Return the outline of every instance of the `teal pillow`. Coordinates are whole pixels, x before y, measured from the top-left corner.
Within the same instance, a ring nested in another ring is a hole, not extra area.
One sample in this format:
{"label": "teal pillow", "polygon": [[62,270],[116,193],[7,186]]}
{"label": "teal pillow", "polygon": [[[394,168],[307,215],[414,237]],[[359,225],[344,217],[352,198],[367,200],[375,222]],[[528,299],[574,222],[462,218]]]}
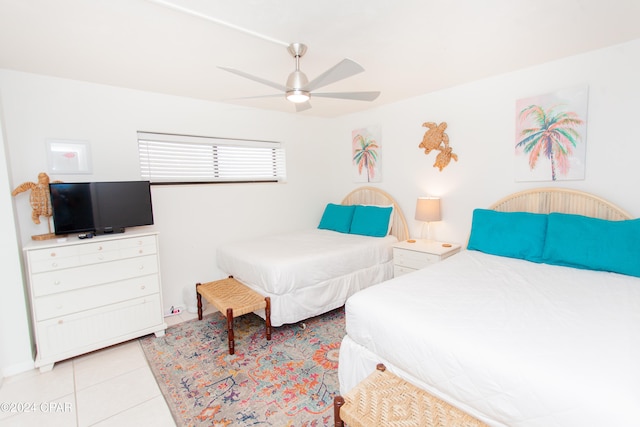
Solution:
{"label": "teal pillow", "polygon": [[318,228],[323,229],[331,230],[343,233],[349,233],[350,228],[355,209],[355,205],[339,205],[330,203],[326,206]]}
{"label": "teal pillow", "polygon": [[387,235],[389,230],[389,222],[393,207],[384,207],[360,205],[356,205],[350,229],[350,233],[375,237],[383,237]]}
{"label": "teal pillow", "polygon": [[547,225],[547,215],[524,212],[501,212],[483,209],[477,209],[473,211],[472,228],[467,249],[475,250],[494,255],[523,259],[534,262],[541,262]]}
{"label": "teal pillow", "polygon": [[640,219],[616,221],[605,220],[577,215],[554,213],[549,215],[547,236],[543,254],[545,263],[568,266],[579,268],[613,272],[640,277]]}

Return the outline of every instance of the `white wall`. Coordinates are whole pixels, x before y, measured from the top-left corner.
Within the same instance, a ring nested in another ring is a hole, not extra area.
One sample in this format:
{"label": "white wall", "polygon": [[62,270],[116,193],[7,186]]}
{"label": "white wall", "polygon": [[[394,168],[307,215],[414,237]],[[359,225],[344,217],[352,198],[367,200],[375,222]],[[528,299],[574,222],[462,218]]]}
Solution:
{"label": "white wall", "polygon": [[21,260],[13,205],[10,194],[11,190],[9,182],[8,164],[5,150],[2,111],[0,107],[0,225],[0,235],[2,235],[2,245],[0,245],[0,271],[2,271],[2,309],[0,309],[0,386],[3,378],[27,370],[33,367],[31,340],[29,330],[29,321],[26,305],[26,294],[20,266]]}
{"label": "white wall", "polygon": [[[4,70],[0,70],[0,87],[5,115],[5,131],[12,173],[7,184],[11,189],[26,181],[34,182],[39,172],[47,170],[45,142],[48,138],[90,141],[92,156],[92,175],[49,175],[53,178],[69,182],[75,181],[140,179],[136,134],[138,130],[226,137],[238,137],[282,141],[286,147],[288,179],[286,183],[161,186],[152,187],[155,223],[154,228],[160,232],[162,285],[165,310],[172,305],[183,305],[183,291],[186,286],[193,287],[196,282],[213,280],[224,277],[215,264],[216,249],[221,243],[280,231],[304,228],[317,225],[326,201],[338,199],[343,193],[330,184],[334,179],[327,167],[333,156],[327,143],[327,120],[301,117],[297,115],[263,111],[228,105]],[[22,243],[29,241],[31,235],[47,233],[46,225],[35,226],[30,219],[29,193],[24,193],[14,197]],[[24,314],[9,307],[9,314],[25,318]]]}
{"label": "white wall", "polygon": [[[344,135],[364,125],[380,125],[382,129],[382,187],[397,198],[407,217],[413,237],[420,235],[422,224],[413,219],[417,197],[423,195],[442,196],[443,222],[433,223],[432,230],[436,238],[465,243],[469,234],[472,209],[487,206],[510,193],[538,186],[565,187],[588,191],[615,203],[635,216],[640,216],[640,201],[636,189],[640,181],[640,137],[637,131],[638,113],[637,103],[640,98],[640,39],[630,43],[570,58],[425,95],[363,113],[342,117],[336,123],[338,133]],[[514,182],[515,102],[519,99],[581,84],[589,85],[589,96],[586,147],[586,176],[584,180],[547,182]],[[425,129],[421,125],[426,121],[447,122],[451,148],[460,156],[441,172],[432,166],[435,160],[435,152],[427,156],[418,147]],[[340,164],[342,175],[347,176],[352,165],[346,160]]]}
{"label": "white wall", "polygon": [[[375,124],[382,128],[382,182],[375,185],[389,192],[399,201],[414,237],[421,233],[421,225],[413,219],[416,197],[427,194],[442,196],[444,221],[433,225],[435,238],[458,242],[467,241],[473,207],[485,207],[508,193],[537,186],[563,186],[590,191],[619,205],[637,217],[640,213],[640,199],[633,193],[640,180],[638,135],[635,131],[636,111],[634,107],[640,97],[640,39],[638,41],[421,96],[395,104],[331,120],[278,113],[9,71],[0,69],[0,85],[11,174],[8,180],[12,188],[46,170],[45,139],[50,138],[88,140],[93,151],[93,175],[51,177],[65,181],[138,179],[136,130],[280,140],[286,144],[289,180],[286,184],[210,185],[158,187],[152,188],[156,225],[161,234],[161,267],[165,307],[182,303],[182,289],[199,281],[223,277],[215,265],[215,249],[223,242],[316,225],[325,203],[338,200],[358,184],[352,181],[351,130]],[[589,85],[586,179],[578,181],[516,183],[514,179],[515,100],[585,83]],[[426,157],[418,147],[425,129],[421,125],[424,121],[447,122],[451,145],[460,158],[441,172],[433,167],[434,153]],[[46,231],[31,224],[27,195],[15,199],[22,243]],[[24,318],[24,313],[11,307],[8,316]]]}

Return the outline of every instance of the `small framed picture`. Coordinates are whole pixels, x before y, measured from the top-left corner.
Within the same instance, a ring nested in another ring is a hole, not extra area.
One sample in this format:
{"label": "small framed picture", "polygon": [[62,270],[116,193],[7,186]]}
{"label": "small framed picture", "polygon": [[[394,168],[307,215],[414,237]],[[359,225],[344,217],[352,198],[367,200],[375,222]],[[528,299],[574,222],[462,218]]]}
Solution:
{"label": "small framed picture", "polygon": [[91,166],[90,145],[88,141],[47,139],[47,156],[49,171],[52,174],[92,174]]}

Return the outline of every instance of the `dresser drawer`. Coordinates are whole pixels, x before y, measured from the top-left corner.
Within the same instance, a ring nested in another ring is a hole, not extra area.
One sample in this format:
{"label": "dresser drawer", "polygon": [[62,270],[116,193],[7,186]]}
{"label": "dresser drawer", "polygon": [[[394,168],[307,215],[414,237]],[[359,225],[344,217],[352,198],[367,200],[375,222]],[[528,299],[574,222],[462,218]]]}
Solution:
{"label": "dresser drawer", "polygon": [[31,286],[35,297],[87,287],[158,273],[158,261],[156,255],[148,255],[142,257],[132,258],[78,267],[71,269],[66,269],[35,274],[31,278]]}
{"label": "dresser drawer", "polygon": [[427,253],[395,248],[393,250],[394,264],[398,266],[407,267],[413,269],[421,269],[432,263],[440,261],[440,256]]}
{"label": "dresser drawer", "polygon": [[133,257],[154,254],[157,252],[157,246],[154,244],[149,244],[145,245],[132,247],[127,247],[120,250],[120,254],[122,258],[129,257]]}
{"label": "dresser drawer", "polygon": [[70,246],[68,247],[62,247],[37,250],[30,251],[28,255],[28,261],[31,273],[36,273],[64,268],[74,267],[80,265],[80,252],[76,246]]}
{"label": "dresser drawer", "polygon": [[114,241],[103,241],[101,242],[96,242],[88,243],[82,246],[82,250],[80,252],[80,265],[92,264],[120,259],[120,255],[118,249],[118,242]]}
{"label": "dresser drawer", "polygon": [[158,274],[152,275],[96,286],[79,289],[72,292],[65,292],[48,295],[35,298],[35,312],[37,322],[52,318],[66,315],[144,296],[158,293],[160,289]]}
{"label": "dresser drawer", "polygon": [[81,252],[78,246],[72,245],[74,246],[63,246],[51,248],[47,248],[34,250],[29,251],[29,260],[32,262],[36,262],[49,261],[53,259],[59,259],[67,257],[75,257]]}
{"label": "dresser drawer", "polygon": [[116,260],[124,257],[119,253],[119,242],[115,241],[103,241],[99,242],[86,243],[81,245],[71,245],[54,248],[30,251],[29,256],[29,262],[31,273],[37,273],[62,269],[108,261]]}
{"label": "dresser drawer", "polygon": [[38,273],[97,263],[105,262],[157,253],[156,236],[144,236],[140,237],[111,240],[64,246],[39,250],[29,251],[29,264],[31,273]]}
{"label": "dresser drawer", "polygon": [[118,241],[118,246],[121,250],[123,249],[127,249],[143,247],[156,246],[156,240],[155,236],[144,236],[132,238],[122,239]]}
{"label": "dresser drawer", "polygon": [[34,327],[37,340],[37,357],[34,365],[38,367],[57,360],[61,360],[135,337],[141,336],[141,331],[164,328],[160,294],[151,295],[58,318],[54,318],[36,323]]}
{"label": "dresser drawer", "polygon": [[63,257],[61,258],[56,255],[52,255],[52,258],[46,260],[34,261],[29,262],[31,273],[38,273],[57,270],[62,269],[75,267],[81,265],[80,258],[79,256],[67,257]]}

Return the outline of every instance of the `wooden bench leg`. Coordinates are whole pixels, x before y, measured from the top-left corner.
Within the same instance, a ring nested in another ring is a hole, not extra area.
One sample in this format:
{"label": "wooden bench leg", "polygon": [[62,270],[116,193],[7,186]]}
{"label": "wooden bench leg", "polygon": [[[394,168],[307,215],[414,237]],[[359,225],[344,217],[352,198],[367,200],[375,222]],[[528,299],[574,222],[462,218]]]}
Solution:
{"label": "wooden bench leg", "polygon": [[334,426],[337,427],[344,427],[344,423],[341,418],[340,413],[340,408],[343,406],[345,402],[343,397],[341,396],[336,396],[334,399]]}
{"label": "wooden bench leg", "polygon": [[202,303],[202,297],[200,293],[198,291],[198,287],[202,284],[200,283],[196,283],[197,306],[198,320],[202,320],[203,316]]}
{"label": "wooden bench leg", "polygon": [[271,340],[271,336],[272,330],[270,315],[271,315],[271,310],[270,297],[265,297],[266,306],[265,311],[266,332],[266,336],[267,340]]}
{"label": "wooden bench leg", "polygon": [[227,326],[228,332],[229,354],[233,355],[235,351],[234,335],[233,326],[233,309],[228,307],[227,312]]}

